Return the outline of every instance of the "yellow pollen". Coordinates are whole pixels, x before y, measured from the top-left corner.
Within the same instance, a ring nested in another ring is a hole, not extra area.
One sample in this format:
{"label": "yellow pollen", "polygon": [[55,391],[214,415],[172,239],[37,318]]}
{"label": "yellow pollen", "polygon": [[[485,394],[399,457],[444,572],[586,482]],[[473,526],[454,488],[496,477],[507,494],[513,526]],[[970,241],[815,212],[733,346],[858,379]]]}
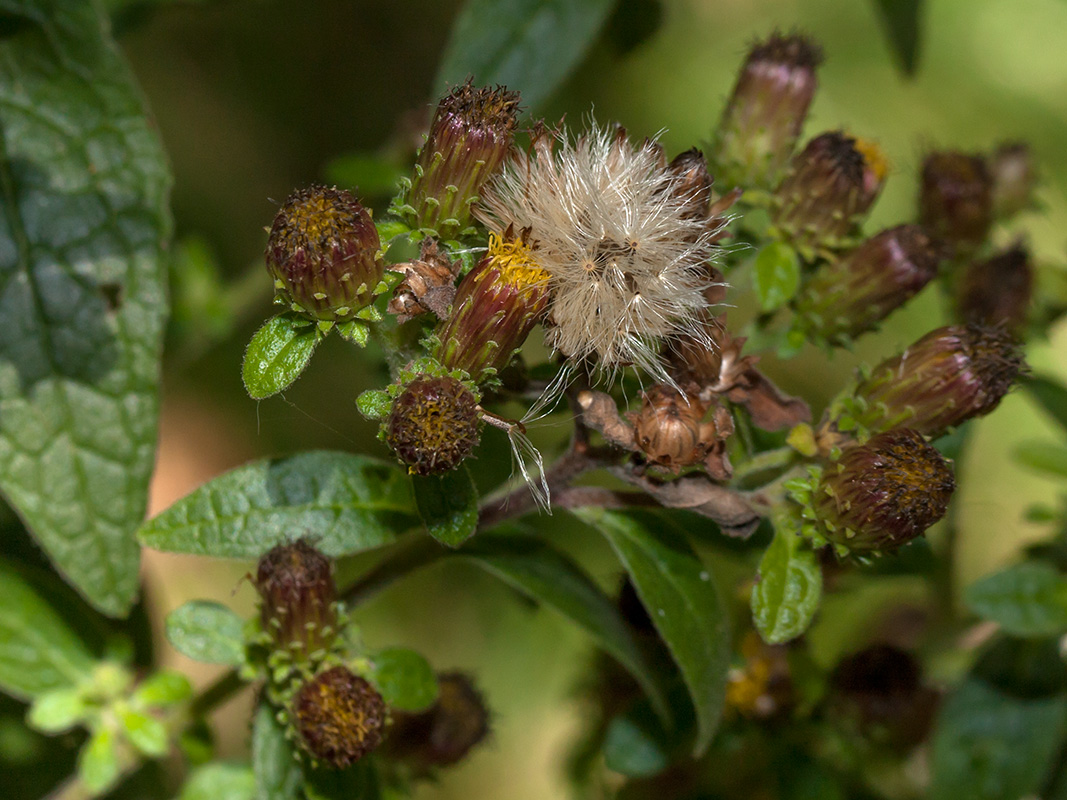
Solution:
{"label": "yellow pollen", "polygon": [[884,180],[888,172],[889,164],[887,157],[877,143],[872,140],[856,137],[854,147],[863,156],[866,167],[872,171],[880,182]]}
{"label": "yellow pollen", "polygon": [[301,229],[308,239],[314,240],[324,238],[335,232],[345,213],[321,193],[305,199],[291,211],[291,218],[294,224]]}
{"label": "yellow pollen", "polygon": [[494,264],[500,271],[504,282],[520,289],[527,288],[547,282],[550,277],[549,273],[542,269],[537,262],[530,247],[520,240],[505,241],[501,235],[491,233],[487,252]]}

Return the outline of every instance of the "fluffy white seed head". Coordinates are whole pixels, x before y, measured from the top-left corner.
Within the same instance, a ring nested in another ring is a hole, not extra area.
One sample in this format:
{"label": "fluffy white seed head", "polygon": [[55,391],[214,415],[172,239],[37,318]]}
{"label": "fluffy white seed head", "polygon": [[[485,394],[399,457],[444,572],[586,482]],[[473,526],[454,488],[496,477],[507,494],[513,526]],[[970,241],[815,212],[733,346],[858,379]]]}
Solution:
{"label": "fluffy white seed head", "polygon": [[596,126],[573,142],[562,132],[537,136],[529,153],[518,153],[483,193],[477,216],[493,230],[529,228],[539,265],[550,275],[551,297],[546,328],[548,343],[571,360],[591,359],[601,372],[611,374],[632,363],[662,382],[669,379],[659,358],[660,341],[674,334],[703,337],[700,319],[707,302],[703,292],[715,283],[708,265],[716,250],[714,242],[717,227],[692,214],[692,204],[677,190],[676,179],[665,167],[661,146],[649,141],[634,147],[620,130],[600,129]]}

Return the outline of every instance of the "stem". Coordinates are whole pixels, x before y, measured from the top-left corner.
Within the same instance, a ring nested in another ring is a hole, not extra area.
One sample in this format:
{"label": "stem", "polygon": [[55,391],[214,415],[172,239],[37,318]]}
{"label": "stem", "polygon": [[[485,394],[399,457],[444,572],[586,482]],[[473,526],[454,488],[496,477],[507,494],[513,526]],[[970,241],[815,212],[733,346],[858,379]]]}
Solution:
{"label": "stem", "polygon": [[341,598],[349,609],[363,603],[401,577],[448,554],[444,547],[428,536],[417,535],[398,546],[393,555],[380,562],[341,593]]}
{"label": "stem", "polygon": [[230,669],[198,694],[190,703],[188,711],[188,717],[195,719],[209,713],[227,700],[247,685],[236,669]]}
{"label": "stem", "polygon": [[782,446],[784,447],[757,453],[734,469],[733,483],[742,483],[746,477],[766,471],[784,468],[792,465],[799,454],[791,446]]}

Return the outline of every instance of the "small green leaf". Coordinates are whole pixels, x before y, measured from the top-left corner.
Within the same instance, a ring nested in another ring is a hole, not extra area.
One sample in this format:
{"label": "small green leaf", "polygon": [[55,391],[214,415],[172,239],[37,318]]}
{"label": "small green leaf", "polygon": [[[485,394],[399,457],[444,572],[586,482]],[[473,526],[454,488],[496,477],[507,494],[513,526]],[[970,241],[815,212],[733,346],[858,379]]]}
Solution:
{"label": "small green leaf", "polygon": [[478,494],[466,465],[461,465],[455,469],[440,475],[411,476],[417,508],[428,533],[441,544],[453,548],[458,547],[475,533],[478,520]]}
{"label": "small green leaf", "polygon": [[1026,392],[1050,415],[1057,421],[1063,430],[1067,432],[1067,388],[1059,381],[1048,376],[1034,375],[1032,376],[1022,376],[1019,380]]}
{"label": "small green leaf", "polygon": [[367,390],[358,395],[356,402],[357,408],[364,417],[373,420],[382,419],[389,414],[392,406],[392,399],[386,391],[378,390]]}
{"label": "small green leaf", "polygon": [[710,744],[721,718],[730,653],[728,621],[710,572],[702,564],[683,537],[665,527],[661,518],[622,514],[590,508],[574,512],[578,517],[598,530],[607,538],[630,577],[639,597],[681,671],[696,713],[697,731],[693,754],[699,756]]}
{"label": "small green leaf", "polygon": [[370,330],[369,324],[361,320],[349,320],[349,321],[338,323],[336,327],[338,334],[344,339],[361,347],[365,347],[368,341]]}
{"label": "small green leaf", "polygon": [[192,687],[187,677],[182,673],[175,670],[162,670],[149,676],[138,685],[132,697],[134,703],[145,708],[165,708],[183,702],[192,696]]}
{"label": "small green leaf", "polygon": [[150,714],[132,709],[124,709],[117,714],[126,738],[136,749],[146,756],[152,758],[162,757],[168,750],[168,737],[166,728],[160,720]]}
{"label": "small green leaf", "polygon": [[93,795],[101,794],[111,786],[119,778],[119,761],[116,738],[113,731],[108,728],[101,728],[95,732],[84,746],[79,757],[78,774],[86,789]]}
{"label": "small green leaf", "polygon": [[397,466],[359,455],[325,451],[310,451],[287,458],[257,461],[235,469],[205,484],[144,525],[138,533],[143,545],[164,551],[254,560],[275,545],[302,536],[312,537],[317,548],[329,556],[340,556],[375,548],[395,541],[396,533],[414,523],[408,478]]}
{"label": "small green leaf", "polygon": [[176,650],[190,658],[201,662],[232,665],[236,666],[244,662],[244,621],[229,608],[221,604],[208,601],[190,601],[167,615],[165,631],[167,639]]}
{"label": "small green leaf", "polygon": [[304,785],[304,792],[307,800],[386,800],[399,800],[410,797],[409,793],[396,790],[396,794],[383,792],[372,759],[364,759],[349,767],[341,770],[329,769],[319,769],[310,772]]}
{"label": "small green leaf", "polygon": [[612,719],[605,735],[602,750],[608,769],[630,777],[648,777],[659,773],[671,764],[674,756],[670,731],[665,730],[660,720],[648,706],[639,704],[628,712]]}
{"label": "small green leaf", "polygon": [[86,645],[65,623],[56,612],[14,569],[0,563],[0,689],[14,696],[27,699],[40,696],[54,690],[76,686],[92,671],[94,660]]}
{"label": "small green leaf", "polygon": [[88,0],[4,0],[6,27],[0,45],[0,304],[4,318],[0,338],[0,488],[64,577],[98,610],[118,617],[128,612],[138,592],[139,550],[131,534],[144,517],[149,479],[155,466],[160,350],[167,311],[165,253],[171,230],[168,196],[171,181],[156,127],[147,117],[141,96],[99,4]]}
{"label": "small green leaf", "polygon": [[1043,441],[1021,443],[1016,449],[1015,454],[1019,461],[1032,468],[1059,477],[1067,477],[1067,446],[1056,443]]}
{"label": "small green leaf", "polygon": [[268,320],[253,336],[245,352],[242,375],[246,390],[253,399],[263,399],[284,390],[294,382],[307,366],[321,337],[319,329],[294,314],[285,313]]}
{"label": "small green leaf", "polygon": [[467,0],[454,25],[438,73],[436,84],[439,90],[461,83],[470,75],[480,85],[502,84],[521,92],[524,106],[532,110],[550,96],[578,64],[604,25],[616,4],[615,0]]}
{"label": "small green leaf", "polygon": [[87,708],[82,691],[75,688],[62,688],[40,695],[34,702],[27,715],[27,722],[31,727],[46,733],[57,733],[70,729],[84,718]]}
{"label": "small green leaf", "polygon": [[373,655],[373,669],[368,677],[376,686],[389,707],[403,711],[414,712],[425,710],[436,701],[438,693],[437,679],[433,669],[423,656],[411,650],[400,648],[390,648]]}
{"label": "small green leaf", "polygon": [[787,244],[780,242],[774,242],[762,248],[755,259],[753,276],[755,289],[762,311],[769,312],[776,310],[791,300],[798,290],[800,283],[800,262],[795,250]]}
{"label": "small green leaf", "polygon": [[304,779],[303,771],[295,757],[292,742],[286,737],[284,725],[278,721],[274,707],[266,701],[260,701],[253,720],[251,749],[252,767],[255,778],[257,800],[298,800]]}
{"label": "small green leaf", "polygon": [[751,604],[755,626],[764,640],[771,644],[779,644],[800,636],[809,626],[819,606],[822,588],[822,574],[813,552],[801,546],[803,540],[798,534],[783,526],[778,526],[771,544],[760,561],[756,583],[752,589]]}
{"label": "small green leaf", "polygon": [[184,785],[178,800],[253,800],[256,793],[256,781],[251,769],[246,765],[221,762],[216,762],[201,766],[192,772]]}
{"label": "small green leaf", "polygon": [[1067,582],[1052,565],[1044,562],[1031,562],[1016,565],[982,579],[968,587],[964,595],[965,604],[977,615],[997,622],[1007,633],[1022,637],[1057,636],[1067,631]]}
{"label": "small green leaf", "polygon": [[1067,701],[1064,696],[1020,697],[1004,693],[982,681],[973,678],[968,680],[949,697],[940,712],[932,743],[930,800],[1012,800],[1036,794],[1063,740]]}
{"label": "small green leaf", "polygon": [[456,557],[469,558],[531,598],[555,609],[590,634],[597,644],[629,671],[649,697],[657,713],[664,717],[669,717],[667,702],[659,681],[638,646],[615,605],[575,563],[543,542],[529,536],[490,536],[479,538],[458,553]]}
{"label": "small green leaf", "polygon": [[921,17],[923,0],[873,0],[894,55],[901,69],[909,78],[915,74],[921,49]]}

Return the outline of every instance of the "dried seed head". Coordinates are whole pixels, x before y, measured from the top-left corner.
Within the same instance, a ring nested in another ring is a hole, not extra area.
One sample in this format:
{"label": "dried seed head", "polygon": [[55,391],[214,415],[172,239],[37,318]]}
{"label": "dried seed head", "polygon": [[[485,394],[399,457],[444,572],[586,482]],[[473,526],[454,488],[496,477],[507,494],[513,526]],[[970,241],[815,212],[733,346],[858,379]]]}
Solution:
{"label": "dried seed head", "polygon": [[298,310],[318,320],[346,320],[370,302],[383,274],[379,236],[368,212],[350,192],[322,186],[313,186],[293,193],[278,212],[272,225],[266,250],[266,266],[274,279],[277,296]]}
{"label": "dried seed head", "polygon": [[904,304],[936,276],[941,253],[929,236],[918,225],[901,225],[878,234],[836,260],[819,267],[805,284],[795,303],[802,329],[834,342],[848,340],[872,329],[891,312]]}
{"label": "dried seed head", "polygon": [[459,287],[450,318],[439,327],[438,337],[440,344],[436,357],[447,369],[462,369],[477,383],[506,366],[543,314],[548,303],[549,275],[538,264],[535,255],[523,239],[506,234],[491,234],[487,256],[464,278]]}
{"label": "dried seed head", "polygon": [[501,86],[477,88],[469,81],[455,88],[439,103],[432,122],[428,138],[417,159],[415,176],[402,209],[413,227],[432,230],[442,239],[454,238],[471,224],[471,205],[476,202],[483,185],[499,168],[506,158],[510,149],[518,116],[519,95]]}
{"label": "dried seed head", "polygon": [[793,158],[788,172],[775,192],[776,207],[772,218],[776,226],[800,251],[830,249],[839,249],[856,228],[879,194],[888,172],[888,164],[879,147],[871,141],[858,139],[838,131],[825,133],[811,140],[802,152]]}
{"label": "dried seed head", "polygon": [[489,734],[489,713],[482,697],[469,677],[461,673],[445,673],[438,676],[439,694],[437,702],[429,709],[420,713],[395,713],[386,744],[390,755],[413,764],[420,771],[426,771],[435,767],[448,766],[460,761]]}
{"label": "dried seed head", "polygon": [[816,519],[826,539],[853,552],[892,551],[922,534],[945,514],[955,485],[952,467],[936,449],[927,443],[921,434],[911,428],[896,428],[871,438],[866,444],[847,448],[838,461],[826,466],[811,501]]}
{"label": "dried seed head", "polygon": [[854,395],[860,402],[855,414],[859,422],[871,432],[883,431],[904,424],[931,438],[936,438],[970,418],[987,414],[997,406],[1025,366],[1020,347],[1004,328],[967,325],[938,328],[923,337],[899,355],[882,363],[856,388]]}
{"label": "dried seed head", "polygon": [[1020,243],[986,260],[973,262],[965,268],[960,276],[957,299],[958,314],[963,321],[988,325],[1002,325],[1007,329],[1016,333],[1020,332],[1027,320],[1034,288],[1034,271],[1028,250]]}
{"label": "dried seed head", "polygon": [[702,293],[714,283],[706,264],[715,253],[715,234],[704,220],[692,217],[688,199],[674,195],[675,175],[660,165],[660,153],[653,142],[634,147],[622,131],[594,128],[573,143],[562,133],[536,137],[531,150],[510,162],[484,193],[477,215],[493,229],[531,229],[530,242],[540,268],[549,274],[548,343],[573,361],[591,360],[606,374],[632,363],[664,382],[669,379],[658,357],[658,341],[665,336],[685,332],[700,336],[702,312],[707,304]]}
{"label": "dried seed head", "polygon": [[321,673],[303,685],[293,701],[292,719],[299,736],[299,742],[305,751],[325,765],[337,769],[349,766],[376,748],[381,742],[387,711],[383,698],[366,680],[355,675],[342,665]]}
{"label": "dried seed head", "polygon": [[461,381],[449,376],[421,376],[414,379],[394,401],[385,429],[386,442],[411,473],[422,475],[438,474],[455,468],[468,457],[480,439],[481,421],[476,397]]}
{"label": "dried seed head", "polygon": [[1035,200],[1034,195],[1038,180],[1031,150],[1028,144],[1021,142],[1000,144],[988,164],[992,180],[992,203],[994,216],[1000,219],[1007,219],[1024,210],[1034,207]]}
{"label": "dried seed head", "polygon": [[261,598],[261,625],[272,638],[276,649],[306,660],[327,650],[336,638],[338,628],[335,588],[330,560],[304,539],[278,545],[259,559],[254,583]]}
{"label": "dried seed head", "polygon": [[816,70],[822,61],[821,49],[810,39],[799,34],[785,35],[775,32],[767,39],[753,45],[740,72],[717,132],[710,159],[723,186],[772,188],[793,151],[817,87]]}
{"label": "dried seed head", "polygon": [[993,182],[986,161],[980,156],[954,152],[935,152],[927,156],[923,163],[919,204],[919,222],[935,236],[949,244],[957,253],[970,252],[985,240],[993,220]]}
{"label": "dried seed head", "polygon": [[461,266],[460,260],[451,263],[440,253],[437,239],[427,238],[422,241],[420,256],[417,260],[389,266],[389,270],[403,274],[404,279],[395,290],[386,310],[396,315],[399,324],[430,311],[443,320],[448,317],[456,292],[454,282]]}
{"label": "dried seed head", "polygon": [[694,396],[688,399],[676,389],[667,385],[658,385],[644,395],[640,412],[632,417],[634,428],[634,441],[651,463],[676,471],[701,462],[718,442],[720,434],[713,421],[702,421],[709,408]]}

